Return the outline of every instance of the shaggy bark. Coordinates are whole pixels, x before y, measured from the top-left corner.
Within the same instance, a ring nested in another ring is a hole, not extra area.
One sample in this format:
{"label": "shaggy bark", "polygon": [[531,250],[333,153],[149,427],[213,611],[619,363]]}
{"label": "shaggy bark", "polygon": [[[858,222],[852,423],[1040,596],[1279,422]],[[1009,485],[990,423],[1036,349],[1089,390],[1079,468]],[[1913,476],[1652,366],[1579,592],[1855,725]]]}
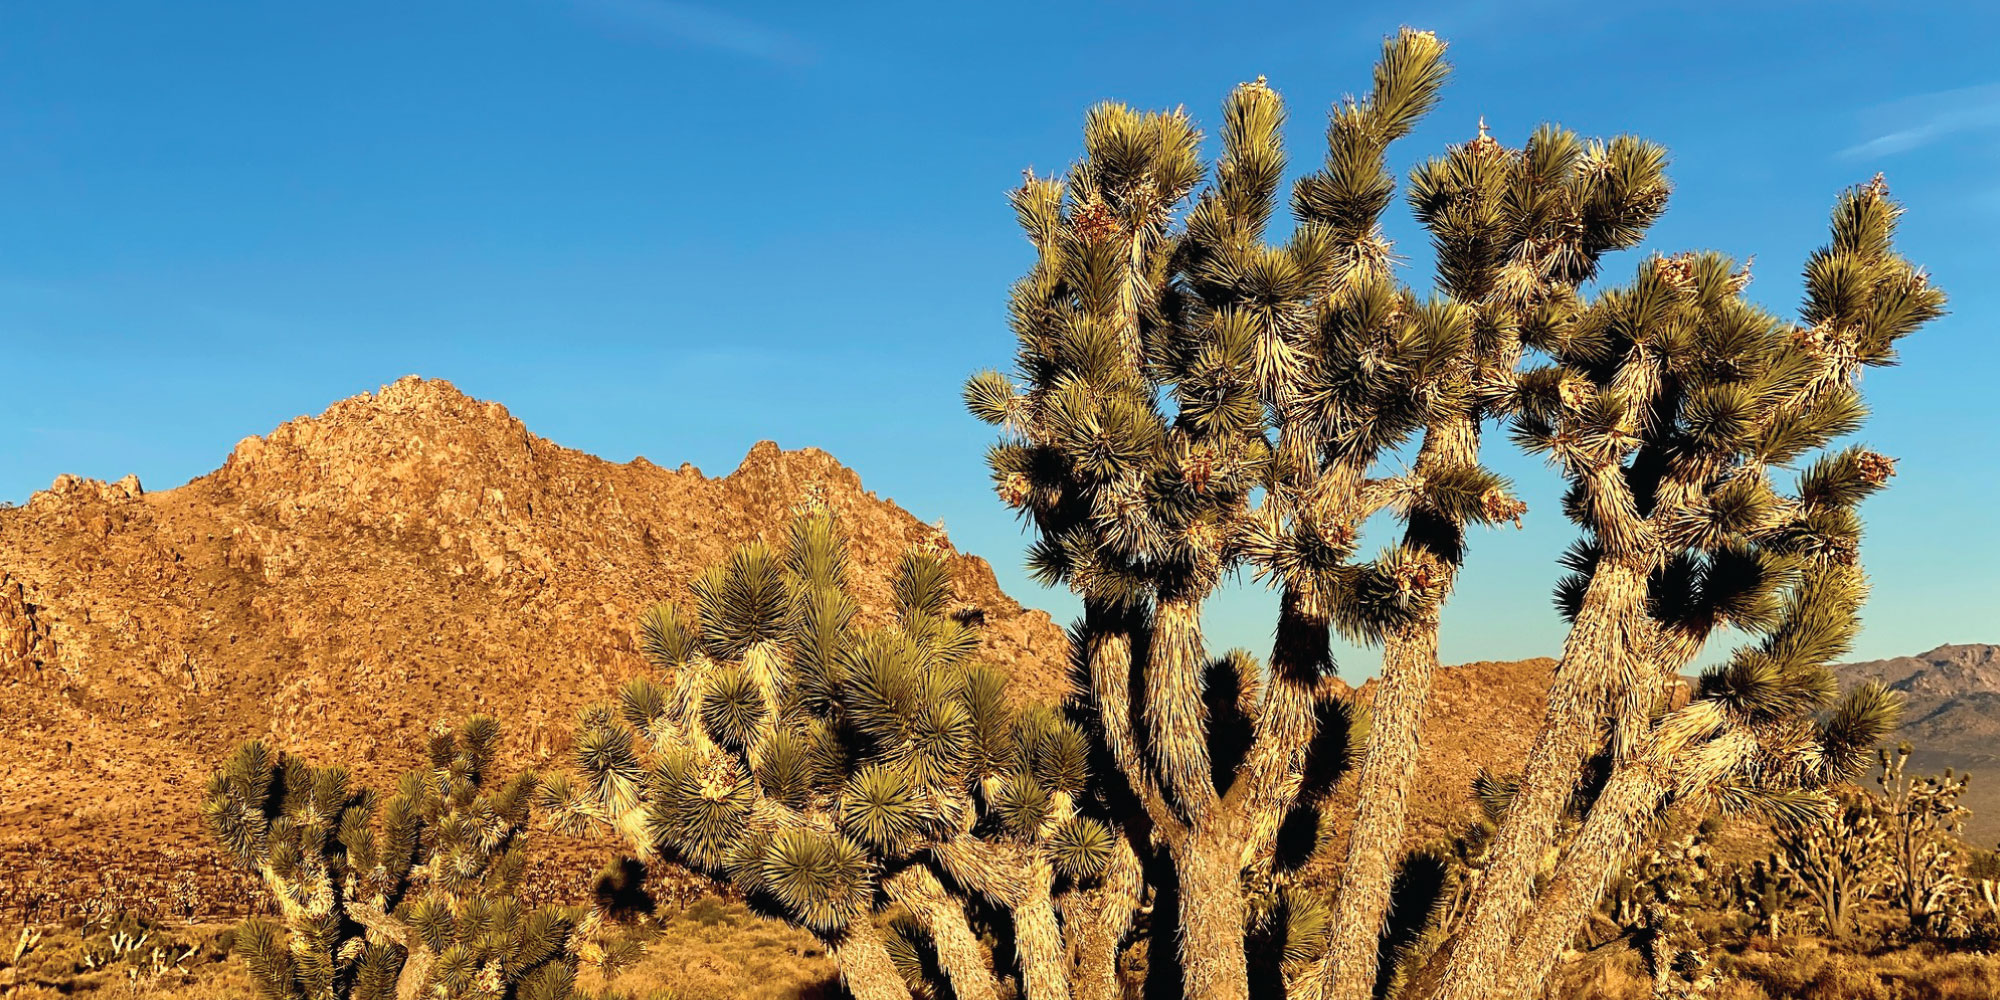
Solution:
{"label": "shaggy bark", "polygon": [[842,980],[855,1000],[912,1000],[912,994],[885,947],[878,930],[867,918],[852,920],[838,940],[829,941],[829,953],[838,966]]}
{"label": "shaggy bark", "polygon": [[1238,845],[1222,837],[1197,837],[1184,842],[1175,853],[1175,867],[1179,882],[1180,952],[1186,1000],[1248,1000],[1248,975],[1244,936],[1246,912],[1241,883]]}
{"label": "shaggy bark", "polygon": [[1613,697],[1627,688],[1639,666],[1633,662],[1639,652],[1654,648],[1644,607],[1646,575],[1630,562],[1608,559],[1597,567],[1566,641],[1542,727],[1524,768],[1523,778],[1488,855],[1488,865],[1475,896],[1467,926],[1450,950],[1450,964],[1435,1000],[1483,1000],[1495,993],[1506,951],[1531,904],[1534,882],[1568,799],[1578,785],[1585,762],[1599,744],[1601,719]]}
{"label": "shaggy bark", "polygon": [[1600,794],[1586,822],[1565,853],[1555,878],[1536,899],[1535,911],[1515,941],[1502,966],[1493,1000],[1531,1000],[1591,917],[1608,886],[1631,862],[1645,838],[1645,832],[1667,797],[1668,788],[1651,769],[1635,765],[1619,768]]}
{"label": "shaggy bark", "polygon": [[1201,598],[1181,599],[1162,598],[1156,610],[1149,645],[1149,662],[1144,673],[1146,690],[1143,715],[1148,728],[1150,756],[1178,811],[1191,825],[1201,823],[1217,798],[1206,740],[1206,711],[1200,687],[1205,662],[1200,626]]}
{"label": "shaggy bark", "polygon": [[1064,907],[1065,925],[1077,928],[1072,935],[1074,992],[1077,1000],[1122,1000],[1123,991],[1117,970],[1120,947],[1131,928],[1143,887],[1143,872],[1137,857],[1127,840],[1119,838],[1100,887],[1074,894]]}
{"label": "shaggy bark", "polygon": [[1046,880],[1035,883],[1024,900],[1012,909],[1015,928],[1015,942],[1022,966],[1025,995],[1029,1000],[1067,1000],[1071,992],[1068,977],[1070,969],[1063,946],[1061,929]]}
{"label": "shaggy bark", "polygon": [[[1423,724],[1438,663],[1438,611],[1436,607],[1416,621],[1396,629],[1386,637],[1380,679],[1371,706],[1371,733],[1357,779],[1357,815],[1349,839],[1341,883],[1329,920],[1332,936],[1320,966],[1318,986],[1329,1000],[1370,1000],[1375,993],[1381,934],[1389,908],[1392,882],[1406,827],[1408,794],[1415,772]],[[1476,461],[1479,444],[1477,423],[1469,414],[1442,421],[1428,430],[1417,463],[1418,475],[1439,468],[1469,465]],[[1405,540],[1425,550],[1436,560],[1436,602],[1441,605],[1453,588],[1461,554],[1461,526],[1432,519],[1412,522]]]}
{"label": "shaggy bark", "polygon": [[1319,684],[1332,668],[1329,619],[1323,606],[1289,585],[1283,592],[1267,684],[1255,724],[1251,747],[1230,789],[1227,806],[1238,823],[1243,865],[1270,854],[1277,833],[1297,799],[1301,785],[1296,777],[1316,728]]}
{"label": "shaggy bark", "polygon": [[1381,681],[1371,705],[1371,734],[1358,777],[1358,810],[1329,924],[1335,931],[1320,965],[1320,985],[1329,1000],[1367,1000],[1374,995],[1382,927],[1389,907],[1391,882],[1405,827],[1408,794],[1418,760],[1418,739],[1437,662],[1437,632],[1434,620],[1396,631],[1385,649]]}
{"label": "shaggy bark", "polygon": [[1119,770],[1155,827],[1170,837],[1181,825],[1170,812],[1137,740],[1131,692],[1132,681],[1134,613],[1117,611],[1096,602],[1086,602],[1083,626],[1087,644],[1083,652],[1104,742]]}
{"label": "shaggy bark", "polygon": [[[998,1000],[998,992],[989,955],[968,923],[961,903],[947,895],[943,886],[928,869],[913,866],[887,880],[884,887],[891,898],[905,907],[920,923],[931,938],[941,967],[949,979],[953,993],[964,1000]],[[1047,1000],[1062,1000],[1066,997],[1051,994]],[[1034,1000],[1045,1000],[1042,994],[1030,993]]]}
{"label": "shaggy bark", "polygon": [[428,990],[431,968],[435,958],[426,947],[406,953],[406,958],[397,981],[397,1000],[419,1000]]}

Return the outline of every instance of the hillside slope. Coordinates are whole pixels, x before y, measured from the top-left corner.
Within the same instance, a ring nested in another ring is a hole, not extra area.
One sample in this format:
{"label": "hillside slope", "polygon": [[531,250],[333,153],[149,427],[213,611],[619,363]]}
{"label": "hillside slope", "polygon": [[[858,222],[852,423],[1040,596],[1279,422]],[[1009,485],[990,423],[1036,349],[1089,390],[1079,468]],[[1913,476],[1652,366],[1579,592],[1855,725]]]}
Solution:
{"label": "hillside slope", "polygon": [[[171,490],[144,493],[135,479],[109,484],[64,476],[20,508],[0,510],[0,733],[0,885],[24,859],[51,851],[195,851],[206,847],[196,808],[206,771],[237,742],[256,736],[355,768],[377,782],[413,763],[430,724],[484,710],[506,720],[510,757],[520,764],[546,761],[566,747],[574,711],[645,668],[632,643],[635,616],[652,601],[684,598],[687,580],[739,543],[782,530],[810,484],[819,484],[849,531],[865,615],[888,608],[886,575],[907,545],[935,534],[917,517],[863,489],[859,477],[823,452],[758,443],[730,476],[709,479],[691,466],[667,470],[641,458],[619,465],[538,439],[500,405],[470,399],[445,382],[408,378],[239,443],[218,471]],[[985,561],[961,554],[955,568],[960,597],[985,611],[985,656],[1011,669],[1024,696],[1057,697],[1065,660],[1062,630],[1003,595]]]}

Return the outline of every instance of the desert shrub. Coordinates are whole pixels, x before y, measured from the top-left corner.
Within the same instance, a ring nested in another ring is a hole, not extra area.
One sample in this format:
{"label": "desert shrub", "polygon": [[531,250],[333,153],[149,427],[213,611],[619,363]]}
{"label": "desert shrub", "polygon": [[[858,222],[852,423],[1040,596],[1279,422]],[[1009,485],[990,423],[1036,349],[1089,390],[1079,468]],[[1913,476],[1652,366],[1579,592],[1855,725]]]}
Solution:
{"label": "desert shrub", "polygon": [[236,997],[248,996],[247,984],[237,969],[224,969],[231,939],[227,928],[154,921],[129,912],[51,925],[0,926],[0,997],[25,998],[116,993],[123,997],[198,996],[220,982],[234,985]]}
{"label": "desert shrub", "polygon": [[428,743],[426,767],[406,773],[386,800],[371,789],[352,787],[345,768],[318,767],[254,741],[239,748],[209,779],[202,809],[220,846],[263,879],[280,906],[281,921],[253,919],[236,928],[233,942],[265,997],[323,1000],[405,1000],[419,995],[524,1000],[567,1000],[574,996],[579,957],[586,951],[605,963],[629,956],[629,945],[592,941],[596,915],[580,907],[527,907],[519,895],[536,776],[530,771],[501,782],[492,775],[500,731],[496,719],[476,715],[459,728],[437,728]]}
{"label": "desert shrub", "polygon": [[710,898],[699,901],[687,911],[686,918],[706,927],[712,927],[726,922],[733,923],[729,909],[723,902],[717,899]]}

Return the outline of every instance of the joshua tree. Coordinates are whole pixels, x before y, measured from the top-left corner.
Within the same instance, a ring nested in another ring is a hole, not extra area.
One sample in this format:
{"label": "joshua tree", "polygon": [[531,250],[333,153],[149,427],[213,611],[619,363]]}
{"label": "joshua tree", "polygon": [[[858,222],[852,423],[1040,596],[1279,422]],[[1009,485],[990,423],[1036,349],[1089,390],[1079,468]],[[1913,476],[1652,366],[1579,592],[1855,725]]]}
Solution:
{"label": "joshua tree", "polygon": [[[1047,706],[1016,711],[1006,698],[1004,674],[972,660],[980,639],[969,615],[955,616],[947,555],[932,545],[913,547],[895,570],[893,621],[867,628],[849,591],[846,543],[829,508],[811,500],[798,511],[785,548],[747,545],[695,581],[693,615],[662,603],[642,621],[643,650],[668,680],[638,679],[621,690],[618,704],[585,711],[576,742],[576,771],[545,782],[545,797],[571,828],[613,830],[643,857],[667,856],[729,882],[754,904],[821,937],[853,992],[866,1000],[903,1000],[925,969],[941,971],[957,1000],[993,1000],[1011,969],[995,964],[976,929],[990,910],[1002,913],[1020,983],[1031,998],[1117,997],[1117,958],[1142,889],[1137,860],[1118,840],[1087,780],[1090,745],[1082,729]],[[901,912],[886,936],[876,920],[891,904]]]}
{"label": "joshua tree", "polygon": [[1979,907],[1983,908],[1986,918],[1992,921],[2000,922],[2000,880],[1983,878],[1973,881],[1973,888]]}
{"label": "joshua tree", "polygon": [[516,892],[523,870],[522,844],[536,780],[531,772],[499,784],[488,779],[500,730],[493,718],[475,716],[457,730],[440,729],[430,737],[427,769],[405,774],[378,817],[376,792],[352,788],[346,769],[315,767],[256,741],[243,745],[208,781],[204,812],[222,847],[261,878],[279,907],[280,923],[254,918],[237,930],[237,944],[263,997],[305,1000],[413,1000],[420,997],[566,1000],[576,995],[577,954],[587,947],[588,914],[577,909],[523,906]]}
{"label": "joshua tree", "polygon": [[[1941,312],[1942,296],[1892,246],[1897,208],[1879,179],[1843,193],[1834,212],[1832,240],[1807,263],[1805,325],[1781,322],[1740,298],[1748,274],[1715,255],[1653,258],[1632,288],[1608,291],[1550,351],[1559,363],[1525,377],[1516,437],[1553,457],[1572,479],[1569,510],[1592,534],[1569,558],[1577,572],[1557,596],[1573,624],[1542,731],[1530,756],[1526,798],[1563,797],[1579,772],[1578,754],[1608,744],[1618,762],[1586,823],[1564,854],[1563,878],[1534,898],[1525,859],[1539,856],[1547,824],[1532,807],[1511,812],[1468,934],[1449,997],[1469,997],[1498,940],[1510,956],[1502,984],[1539,982],[1578,922],[1576,911],[1626,859],[1667,806],[1758,807],[1788,816],[1816,802],[1811,791],[1853,774],[1894,721],[1900,700],[1878,685],[1863,685],[1838,700],[1827,662],[1848,650],[1866,588],[1857,563],[1860,500],[1886,483],[1894,462],[1858,446],[1822,455],[1805,467],[1790,494],[1777,489],[1771,473],[1859,426],[1864,416],[1855,382],[1861,367],[1893,362],[1895,342]],[[1712,632],[1725,624],[1761,637],[1703,675],[1689,704],[1662,712],[1665,689]],[[1511,935],[1495,923],[1520,922],[1532,904],[1535,916]]]}
{"label": "joshua tree", "polygon": [[[1034,527],[1031,568],[1083,598],[1073,643],[1081,669],[1080,706],[1122,796],[1137,804],[1123,838],[1163,883],[1189,996],[1233,1000],[1249,992],[1245,939],[1279,834],[1312,808],[1297,795],[1326,713],[1329,629],[1384,645],[1384,670],[1358,783],[1360,806],[1314,972],[1289,981],[1296,996],[1370,997],[1380,991],[1380,943],[1443,604],[1465,549],[1465,527],[1523,515],[1507,484],[1477,463],[1481,427],[1496,418],[1571,481],[1564,512],[1585,528],[1557,602],[1572,623],[1542,729],[1488,852],[1462,929],[1410,988],[1457,1000],[1532,990],[1671,805],[1810,813],[1827,782],[1852,774],[1893,719],[1894,699],[1873,686],[1838,697],[1825,662],[1845,650],[1865,588],[1855,561],[1859,501],[1886,481],[1893,463],[1861,448],[1820,457],[1784,493],[1773,475],[1861,425],[1857,372],[1892,360],[1894,342],[1940,312],[1943,298],[1891,246],[1896,209],[1879,182],[1847,192],[1835,209],[1832,242],[1809,262],[1803,323],[1782,322],[1744,299],[1749,271],[1716,254],[1647,257],[1631,285],[1583,295],[1604,253],[1635,245],[1666,202],[1662,149],[1632,138],[1593,143],[1544,125],[1517,150],[1481,133],[1414,171],[1408,199],[1437,249],[1439,286],[1425,299],[1396,282],[1378,220],[1395,192],[1384,153],[1434,102],[1446,72],[1439,40],[1407,29],[1386,43],[1369,95],[1333,109],[1325,165],[1292,186],[1290,237],[1268,242],[1284,171],[1282,102],[1263,81],[1239,86],[1223,104],[1220,160],[1205,171],[1189,116],[1100,105],[1085,120],[1083,158],[1063,179],[1028,177],[1013,204],[1038,258],[1009,303],[1019,347],[1014,377],[986,371],[966,385],[968,408],[1005,432],[989,456],[998,494]],[[1217,711],[1200,610],[1221,578],[1246,569],[1281,592],[1269,667],[1235,671],[1234,689],[1259,691],[1244,711]],[[1670,681],[1722,627],[1759,636],[1675,706]],[[1374,559],[1353,557],[1361,523],[1385,510],[1402,520],[1401,538]],[[1608,762],[1571,833],[1558,826],[1595,758]],[[1406,474],[1382,470],[1384,456],[1415,439],[1418,461]],[[1553,844],[1564,860],[1545,890],[1536,879]]]}
{"label": "joshua tree", "polygon": [[1829,936],[1844,940],[1852,933],[1855,909],[1884,892],[1891,877],[1885,824],[1879,807],[1865,795],[1847,794],[1834,812],[1780,828],[1771,864],[1794,882],[1815,908]]}
{"label": "joshua tree", "polygon": [[1878,750],[1881,772],[1877,777],[1888,827],[1887,847],[1892,857],[1891,875],[1894,897],[1908,917],[1913,931],[1932,931],[1934,920],[1965,900],[1971,884],[1960,872],[1952,844],[1970,811],[1958,803],[1971,778],[1948,769],[1940,776],[1909,777],[1904,772],[1913,747],[1904,742],[1893,751]]}

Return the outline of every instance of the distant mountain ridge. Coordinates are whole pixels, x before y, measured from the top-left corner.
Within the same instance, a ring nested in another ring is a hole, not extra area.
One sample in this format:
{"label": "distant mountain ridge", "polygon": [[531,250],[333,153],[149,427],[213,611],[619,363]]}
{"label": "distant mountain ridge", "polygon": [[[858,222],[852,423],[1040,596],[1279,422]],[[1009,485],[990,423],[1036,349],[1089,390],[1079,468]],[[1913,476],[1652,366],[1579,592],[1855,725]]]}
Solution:
{"label": "distant mountain ridge", "polygon": [[1947,767],[1974,773],[1965,803],[1974,811],[1965,831],[1968,839],[1989,846],[2000,838],[2000,644],[1945,644],[1916,655],[1838,665],[1834,670],[1844,686],[1875,680],[1905,695],[1903,722],[1892,740],[1909,742],[1915,750],[1911,771],[1938,772]]}
{"label": "distant mountain ridge", "polygon": [[2000,646],[1989,644],[1946,644],[1916,655],[1841,665],[1835,670],[1845,684],[1876,680],[1905,695],[1905,711],[1900,736],[1928,749],[1969,753],[2000,753]]}

